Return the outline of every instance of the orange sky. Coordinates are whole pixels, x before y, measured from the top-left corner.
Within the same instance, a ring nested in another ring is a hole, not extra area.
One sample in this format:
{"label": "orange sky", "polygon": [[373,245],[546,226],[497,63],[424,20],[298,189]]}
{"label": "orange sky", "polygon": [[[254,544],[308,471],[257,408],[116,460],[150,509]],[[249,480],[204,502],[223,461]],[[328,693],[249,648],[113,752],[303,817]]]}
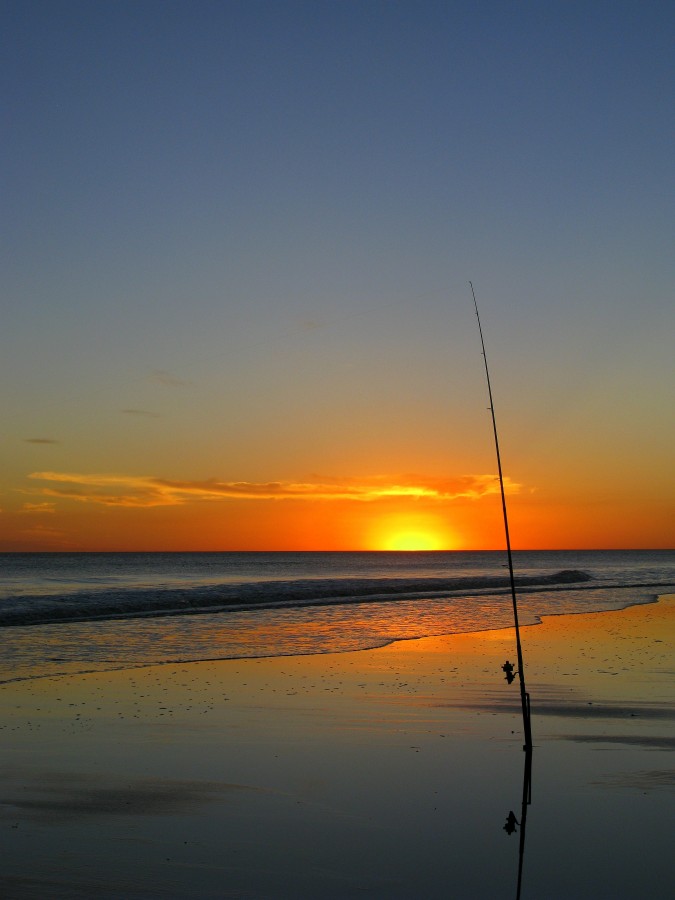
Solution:
{"label": "orange sky", "polygon": [[[505,544],[499,496],[490,493],[473,497],[439,498],[422,497],[351,500],[342,498],[188,500],[157,505],[124,506],[120,495],[113,504],[79,500],[35,497],[24,509],[2,519],[8,530],[3,536],[3,550],[220,550],[237,549],[260,550],[381,550],[502,548]],[[643,512],[627,504],[597,500],[573,505],[559,498],[524,494],[513,487],[508,497],[512,543],[515,549],[592,548],[600,546],[599,534],[607,547],[672,547],[671,511],[664,506],[660,519],[653,508]],[[642,544],[636,543],[636,528],[642,533]]]}
{"label": "orange sky", "polygon": [[[267,386],[270,395],[254,414],[238,415],[226,397],[220,401],[213,372],[202,384],[183,385],[150,378],[130,386],[154,415],[127,414],[129,385],[115,381],[69,402],[62,398],[51,410],[38,402],[22,407],[20,416],[45,426],[28,438],[6,437],[3,446],[6,458],[0,517],[0,550],[264,550],[491,549],[505,546],[493,441],[480,356],[444,361],[449,387],[432,378],[421,355],[419,369],[402,371],[368,353],[351,361],[361,380],[361,396],[345,395],[323,363],[328,355],[337,366],[345,347],[342,342],[307,364],[303,337],[295,347],[284,343],[284,362],[268,360]],[[590,379],[582,390],[568,383],[566,401],[555,405],[555,416],[541,400],[540,385],[554,374],[540,363],[541,380],[515,390],[521,375],[497,356],[500,382],[507,386],[506,398],[497,409],[513,548],[666,548],[675,546],[675,479],[666,440],[644,442],[650,420],[664,436],[672,420],[655,418],[654,403],[628,396],[620,403]],[[307,391],[321,385],[333,395],[333,403],[308,406]],[[373,388],[373,372],[382,377],[387,370],[390,384]],[[288,364],[306,367],[303,380]],[[464,317],[469,335],[474,323]],[[251,401],[244,391],[239,402]]]}

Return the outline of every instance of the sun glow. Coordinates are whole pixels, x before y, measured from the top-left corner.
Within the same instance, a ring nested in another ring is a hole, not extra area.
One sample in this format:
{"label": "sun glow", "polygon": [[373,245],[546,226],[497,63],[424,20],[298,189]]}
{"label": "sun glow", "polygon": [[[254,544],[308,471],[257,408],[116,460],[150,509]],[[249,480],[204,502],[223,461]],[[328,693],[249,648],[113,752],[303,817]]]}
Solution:
{"label": "sun glow", "polygon": [[435,512],[420,511],[413,514],[408,513],[392,514],[372,521],[366,546],[370,549],[389,551],[440,551],[457,549],[461,546],[453,529],[449,527],[445,517]]}
{"label": "sun glow", "polygon": [[446,549],[438,535],[421,531],[403,531],[388,536],[383,542],[383,549],[393,551],[425,551]]}

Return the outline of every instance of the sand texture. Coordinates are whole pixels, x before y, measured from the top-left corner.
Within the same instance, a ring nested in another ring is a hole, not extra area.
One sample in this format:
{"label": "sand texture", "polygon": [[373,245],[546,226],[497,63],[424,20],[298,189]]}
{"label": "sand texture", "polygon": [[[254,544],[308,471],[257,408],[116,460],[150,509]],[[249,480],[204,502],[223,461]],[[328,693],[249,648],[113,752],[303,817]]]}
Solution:
{"label": "sand texture", "polygon": [[[9,898],[483,898],[517,896],[524,762],[518,687],[505,683],[500,665],[514,655],[512,630],[400,642],[378,650],[320,656],[185,664],[12,683],[0,686],[0,776],[1,896]],[[675,597],[618,612],[549,618],[521,631],[533,714],[532,803],[527,809],[521,897],[536,900],[560,898],[670,898],[673,884],[672,844],[675,726],[673,642]],[[512,810],[519,824],[511,835],[503,828]]]}

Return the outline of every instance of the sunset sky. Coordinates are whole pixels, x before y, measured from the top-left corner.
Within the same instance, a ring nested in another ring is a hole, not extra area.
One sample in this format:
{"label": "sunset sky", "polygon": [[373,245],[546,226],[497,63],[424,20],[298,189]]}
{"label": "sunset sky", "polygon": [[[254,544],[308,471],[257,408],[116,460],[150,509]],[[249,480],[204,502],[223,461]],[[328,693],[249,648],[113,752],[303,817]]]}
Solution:
{"label": "sunset sky", "polygon": [[0,156],[3,234],[2,265],[0,550],[475,549],[503,547],[495,457],[480,343],[469,283],[476,289],[491,372],[515,548],[675,547],[675,326],[673,230],[673,53],[675,5],[649,0],[506,2],[135,0],[4,0],[0,61],[5,111]]}

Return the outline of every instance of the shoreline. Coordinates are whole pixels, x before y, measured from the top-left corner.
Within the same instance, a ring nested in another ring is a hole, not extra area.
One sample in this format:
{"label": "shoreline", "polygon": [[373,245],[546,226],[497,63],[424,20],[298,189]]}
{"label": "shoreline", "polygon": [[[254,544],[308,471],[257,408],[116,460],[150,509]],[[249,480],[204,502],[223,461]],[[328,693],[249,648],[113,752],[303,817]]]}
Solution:
{"label": "shoreline", "polygon": [[[0,686],[0,835],[5,862],[0,883],[6,897],[245,898],[325,897],[442,898],[451,884],[458,898],[488,898],[498,891],[515,894],[519,840],[502,829],[510,810],[520,819],[523,771],[522,724],[518,691],[504,682],[500,667],[513,651],[513,628],[396,641],[375,649],[281,657],[177,663],[6,683]],[[547,615],[540,624],[520,626],[534,726],[533,801],[529,809],[522,898],[665,898],[669,893],[669,821],[675,777],[666,751],[675,748],[672,651],[675,619],[675,594],[612,611]]]}
{"label": "shoreline", "polygon": [[[395,637],[359,647],[332,647],[305,652],[297,650],[286,653],[261,653],[257,655],[241,655],[189,657],[116,665],[106,668],[101,664],[94,668],[77,668],[80,663],[71,661],[66,656],[62,661],[71,664],[74,668],[68,671],[20,675],[0,679],[0,686],[45,678],[63,678],[81,675],[156,667],[232,661],[282,659],[337,655],[347,653],[376,651],[400,642],[419,641],[446,637],[450,638],[461,635],[476,635],[494,631],[508,631],[513,629],[512,623],[462,631],[452,631],[434,635],[416,635]],[[110,624],[149,620],[161,622],[184,616],[191,617],[193,613],[174,613],[168,615],[149,613],[144,616],[103,617],[94,619],[76,619],[58,620],[27,625],[10,625],[0,627],[0,635],[4,627],[10,628],[10,635],[15,629],[50,628],[58,626]],[[605,614],[622,611],[637,606],[646,606],[659,603],[661,599],[670,596],[666,593],[652,595],[647,599],[635,599],[627,602],[622,606],[592,610],[576,610],[535,614],[535,621],[521,623],[521,629],[539,626],[546,620],[569,616]],[[631,586],[622,586],[619,590],[632,590]],[[55,656],[50,662],[61,661]],[[202,614],[207,615],[214,611],[206,611]],[[641,590],[650,585],[640,585]],[[194,614],[198,619],[202,613]],[[602,590],[612,590],[603,586]],[[320,605],[340,605],[336,603]]]}

